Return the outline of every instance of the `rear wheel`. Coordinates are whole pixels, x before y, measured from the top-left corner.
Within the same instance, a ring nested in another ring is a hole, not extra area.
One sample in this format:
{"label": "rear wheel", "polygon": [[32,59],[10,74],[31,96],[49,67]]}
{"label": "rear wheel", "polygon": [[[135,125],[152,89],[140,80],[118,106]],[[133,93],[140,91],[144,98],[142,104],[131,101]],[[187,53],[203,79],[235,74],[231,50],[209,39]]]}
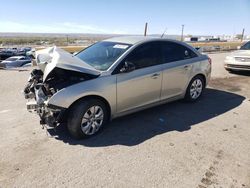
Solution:
{"label": "rear wheel", "polygon": [[194,101],[198,100],[201,96],[205,87],[205,81],[203,77],[199,75],[198,75],[194,77],[190,82],[186,91],[185,98],[186,101],[194,102]]}
{"label": "rear wheel", "polygon": [[69,113],[67,125],[69,132],[74,138],[79,139],[97,134],[103,127],[106,123],[108,119],[108,115],[107,110],[105,104],[101,101],[97,99],[88,99],[77,102],[73,107],[72,107]]}

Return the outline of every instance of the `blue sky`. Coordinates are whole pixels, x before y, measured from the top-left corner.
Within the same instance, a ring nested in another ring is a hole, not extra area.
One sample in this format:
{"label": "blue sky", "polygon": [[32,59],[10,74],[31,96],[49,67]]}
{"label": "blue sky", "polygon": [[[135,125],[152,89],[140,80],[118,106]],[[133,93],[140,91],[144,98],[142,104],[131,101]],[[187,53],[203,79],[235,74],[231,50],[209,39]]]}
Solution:
{"label": "blue sky", "polygon": [[100,33],[123,34],[142,34],[145,22],[148,22],[148,34],[158,34],[163,32],[167,28],[167,34],[181,34],[181,25],[185,24],[185,34],[202,35],[234,34],[241,33],[244,27],[246,31],[246,34],[250,34],[250,0],[165,0],[72,0],[5,0],[1,2],[0,19],[0,32],[14,32],[59,33]]}

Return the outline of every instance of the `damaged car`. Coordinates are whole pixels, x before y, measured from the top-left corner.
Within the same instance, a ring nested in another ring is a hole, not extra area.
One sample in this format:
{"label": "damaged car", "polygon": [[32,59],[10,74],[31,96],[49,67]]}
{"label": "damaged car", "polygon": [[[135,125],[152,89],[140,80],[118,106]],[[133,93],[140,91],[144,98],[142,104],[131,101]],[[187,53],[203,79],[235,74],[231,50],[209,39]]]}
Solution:
{"label": "damaged car", "polygon": [[97,133],[112,119],[147,108],[164,103],[184,98],[188,101],[192,102],[198,100],[201,96],[210,78],[211,72],[211,59],[206,55],[200,54],[197,50],[183,42],[173,40],[156,38],[142,37],[117,37],[98,42],[79,52],[73,55],[57,47],[48,48],[37,52],[36,57],[39,68],[32,71],[24,90],[25,97],[28,101],[27,106],[28,111],[37,113],[40,117],[40,123],[49,128],[54,128],[65,121],[70,134],[74,137],[78,139],[91,136]]}

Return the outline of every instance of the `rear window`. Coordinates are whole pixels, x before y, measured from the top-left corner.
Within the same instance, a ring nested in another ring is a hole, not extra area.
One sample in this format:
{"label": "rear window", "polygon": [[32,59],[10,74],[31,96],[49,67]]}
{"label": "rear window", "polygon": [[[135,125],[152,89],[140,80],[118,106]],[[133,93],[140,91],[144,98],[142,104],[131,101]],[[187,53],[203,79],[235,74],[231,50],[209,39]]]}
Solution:
{"label": "rear window", "polygon": [[162,45],[162,50],[163,62],[161,63],[166,63],[183,60],[193,58],[198,56],[190,49],[180,44],[179,44],[172,42],[163,42]]}
{"label": "rear window", "polygon": [[247,43],[243,45],[240,49],[241,50],[250,50],[250,42],[247,42]]}

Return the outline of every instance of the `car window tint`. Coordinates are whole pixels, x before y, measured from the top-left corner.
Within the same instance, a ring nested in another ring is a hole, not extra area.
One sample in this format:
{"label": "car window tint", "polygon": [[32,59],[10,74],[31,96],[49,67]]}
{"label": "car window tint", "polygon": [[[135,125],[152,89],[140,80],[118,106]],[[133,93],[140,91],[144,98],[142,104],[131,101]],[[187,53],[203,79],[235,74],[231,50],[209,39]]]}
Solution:
{"label": "car window tint", "polygon": [[185,59],[189,59],[197,56],[192,50],[180,44],[179,44],[172,42],[164,42],[161,44],[162,56],[162,63],[166,63],[183,60]]}
{"label": "car window tint", "polygon": [[156,65],[160,64],[160,46],[158,42],[149,42],[138,47],[132,52],[129,54],[125,61],[130,62],[134,64],[136,69],[138,69]]}
{"label": "car window tint", "polygon": [[247,42],[247,43],[243,45],[240,49],[243,50],[250,50],[250,42]]}

